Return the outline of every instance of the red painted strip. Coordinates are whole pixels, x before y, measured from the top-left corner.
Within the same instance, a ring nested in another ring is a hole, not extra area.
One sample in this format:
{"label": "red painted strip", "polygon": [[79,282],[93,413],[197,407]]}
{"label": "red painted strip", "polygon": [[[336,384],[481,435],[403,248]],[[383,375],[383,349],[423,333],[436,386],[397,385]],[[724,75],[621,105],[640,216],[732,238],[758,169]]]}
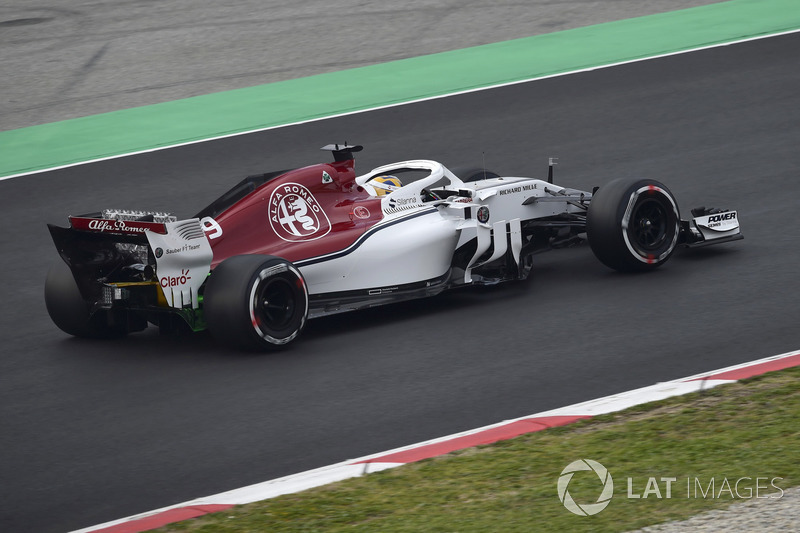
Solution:
{"label": "red painted strip", "polygon": [[141,234],[145,231],[151,231],[162,234],[166,234],[166,229],[165,224],[152,222],[127,221],[123,221],[104,219],[98,219],[83,217],[69,217],[72,227],[77,230],[117,234]]}
{"label": "red painted strip", "polygon": [[697,378],[691,381],[714,379],[725,380],[739,380],[773,371],[775,371],[797,366],[800,366],[800,353],[794,355],[775,360],[762,363],[701,378]]}
{"label": "red painted strip", "polygon": [[234,505],[214,504],[176,508],[162,512],[158,514],[144,518],[123,523],[98,530],[94,533],[137,533],[161,527],[168,524],[185,520],[211,513],[226,510],[234,507]]}
{"label": "red painted strip", "polygon": [[508,439],[524,434],[539,431],[553,427],[566,425],[582,419],[592,418],[589,416],[554,416],[550,417],[540,417],[515,421],[507,424],[477,433],[394,453],[376,458],[372,458],[355,464],[384,462],[399,463],[409,463],[441,455],[458,450]]}

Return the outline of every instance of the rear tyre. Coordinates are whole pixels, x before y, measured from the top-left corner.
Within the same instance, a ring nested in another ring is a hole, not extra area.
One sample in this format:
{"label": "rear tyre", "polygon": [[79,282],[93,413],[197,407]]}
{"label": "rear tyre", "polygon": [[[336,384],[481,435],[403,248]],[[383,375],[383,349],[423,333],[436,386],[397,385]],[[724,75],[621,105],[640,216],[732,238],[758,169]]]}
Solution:
{"label": "rear tyre", "polygon": [[631,272],[651,270],[665,263],[675,250],[678,241],[680,222],[678,206],[671,192],[658,181],[646,179],[622,179],[612,181],[599,189],[592,199],[587,214],[587,238],[596,257],[607,266],[618,271]]}
{"label": "rear tyre", "polygon": [[262,351],[282,347],[294,340],[302,330],[308,317],[308,294],[305,282],[299,270],[288,261],[276,257],[260,255],[239,255],[225,260],[214,269],[206,285],[203,302],[204,314],[208,328],[214,338],[222,344],[238,349]]}
{"label": "rear tyre", "polygon": [[491,179],[500,177],[497,173],[478,167],[455,167],[450,170],[464,182],[473,182],[487,179]]}
{"label": "rear tyre", "polygon": [[53,322],[64,332],[77,337],[101,339],[115,338],[124,336],[127,332],[126,328],[108,325],[107,315],[103,310],[90,315],[90,308],[81,295],[78,286],[70,269],[63,261],[59,260],[53,265],[48,273],[45,283],[45,302],[48,313]]}

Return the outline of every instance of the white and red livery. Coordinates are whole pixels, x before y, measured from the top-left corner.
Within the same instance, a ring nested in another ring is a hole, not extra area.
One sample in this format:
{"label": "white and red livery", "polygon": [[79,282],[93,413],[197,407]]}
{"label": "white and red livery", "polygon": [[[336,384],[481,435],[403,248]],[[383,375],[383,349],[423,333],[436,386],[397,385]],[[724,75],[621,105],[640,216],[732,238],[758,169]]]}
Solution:
{"label": "white and red livery", "polygon": [[[617,179],[589,193],[553,184],[551,164],[547,180],[524,177],[503,177],[480,168],[450,170],[436,161],[416,160],[393,163],[357,176],[352,155],[363,147],[344,144],[324,147],[333,152],[334,162],[247,177],[191,219],[181,220],[168,213],[110,210],[70,218],[70,228],[48,225],[61,259],[47,276],[45,295],[50,318],[66,333],[88,337],[120,336],[154,324],[164,329],[188,326],[195,331],[207,329],[222,343],[242,348],[261,349],[286,345],[298,336],[308,318],[433,295],[450,288],[525,279],[533,265],[533,254],[587,240],[596,256],[607,266],[622,271],[643,271],[663,265],[678,246],[690,247],[741,239],[737,211],[696,208],[690,220],[681,220],[676,200],[663,184],[649,179]],[[378,178],[390,176],[403,186],[379,187]]]}

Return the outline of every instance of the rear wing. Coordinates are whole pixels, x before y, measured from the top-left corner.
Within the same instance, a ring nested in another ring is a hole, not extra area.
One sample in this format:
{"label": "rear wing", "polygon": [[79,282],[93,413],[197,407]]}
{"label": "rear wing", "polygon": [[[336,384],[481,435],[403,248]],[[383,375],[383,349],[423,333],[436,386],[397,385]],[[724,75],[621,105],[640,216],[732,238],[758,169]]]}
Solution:
{"label": "rear wing", "polygon": [[70,228],[47,225],[59,254],[70,268],[83,298],[91,308],[113,307],[115,300],[125,300],[132,284],[153,286],[158,294],[157,302],[175,309],[200,308],[199,290],[210,271],[213,253],[199,218],[180,220],[170,214],[107,210],[100,213],[69,217]]}

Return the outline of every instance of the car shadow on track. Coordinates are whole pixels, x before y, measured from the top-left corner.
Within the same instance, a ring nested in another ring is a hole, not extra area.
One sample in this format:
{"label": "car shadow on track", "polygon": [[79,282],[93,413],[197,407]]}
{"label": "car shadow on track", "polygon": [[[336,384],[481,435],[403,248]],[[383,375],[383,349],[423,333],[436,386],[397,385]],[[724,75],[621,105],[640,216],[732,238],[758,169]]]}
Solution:
{"label": "car shadow on track", "polygon": [[457,319],[455,315],[473,317],[480,316],[493,306],[506,305],[511,301],[531,296],[531,279],[520,282],[512,282],[490,287],[469,287],[422,299],[412,300],[318,318],[309,321],[300,337],[287,347],[262,352],[244,351],[229,348],[217,342],[209,332],[178,332],[163,334],[154,326],[118,339],[86,339],[71,337],[59,331],[55,331],[37,347],[45,356],[63,361],[81,361],[90,365],[99,361],[113,362],[114,367],[119,364],[158,368],[162,365],[215,366],[226,366],[225,361],[245,362],[263,358],[268,366],[274,369],[285,363],[295,365],[299,361],[307,361],[336,354],[344,344],[349,350],[369,342],[375,332],[401,326],[413,329],[428,329]]}
{"label": "car shadow on track", "polygon": [[[182,359],[188,362],[206,361],[221,358],[240,357],[244,358],[259,355],[255,353],[230,349],[216,342],[208,331],[195,332],[185,331],[161,334],[157,327],[151,326],[143,331],[132,333],[124,337],[115,339],[87,339],[65,336],[48,345],[47,351],[72,358],[88,358],[101,357],[119,361],[134,360],[140,362],[169,359]],[[280,355],[282,351],[277,351],[275,355]]]}
{"label": "car shadow on track", "polygon": [[530,279],[527,280],[503,283],[493,286],[483,286],[467,287],[448,291],[432,297],[410,300],[322,317],[309,321],[303,334],[303,338],[318,339],[344,333],[358,333],[392,324],[421,320],[435,323],[440,315],[452,313],[456,310],[467,310],[471,308],[479,308],[483,310],[489,305],[501,301],[508,301],[525,297],[530,289]]}
{"label": "car shadow on track", "polygon": [[[287,348],[262,352],[250,352],[230,349],[216,342],[209,332],[180,332],[162,335],[155,327],[114,340],[91,340],[63,337],[50,346],[50,351],[84,357],[112,357],[118,360],[134,359],[141,362],[169,358],[190,362],[232,358],[244,359],[265,356],[271,359],[297,358],[312,354],[336,339],[347,335],[357,344],[361,336],[368,336],[389,326],[416,326],[462,320],[472,321],[491,313],[502,313],[520,300],[528,299],[532,303],[524,305],[531,311],[546,310],[552,298],[559,298],[564,286],[579,286],[588,291],[611,280],[626,286],[634,282],[625,278],[642,278],[638,275],[618,273],[595,261],[587,245],[573,248],[536,256],[534,267],[529,278],[523,281],[502,283],[494,286],[467,287],[445,292],[434,297],[411,300],[317,318],[308,322],[300,338]],[[669,263],[654,273],[643,273],[646,277],[666,274],[670,278],[695,265],[717,263],[734,255],[738,249],[731,246],[715,246],[688,250],[678,249]]]}
{"label": "car shadow on track", "polygon": [[693,263],[718,262],[721,260],[733,257],[741,251],[736,241],[732,243],[725,243],[712,246],[701,247],[689,249],[679,248],[674,254],[670,261]]}

